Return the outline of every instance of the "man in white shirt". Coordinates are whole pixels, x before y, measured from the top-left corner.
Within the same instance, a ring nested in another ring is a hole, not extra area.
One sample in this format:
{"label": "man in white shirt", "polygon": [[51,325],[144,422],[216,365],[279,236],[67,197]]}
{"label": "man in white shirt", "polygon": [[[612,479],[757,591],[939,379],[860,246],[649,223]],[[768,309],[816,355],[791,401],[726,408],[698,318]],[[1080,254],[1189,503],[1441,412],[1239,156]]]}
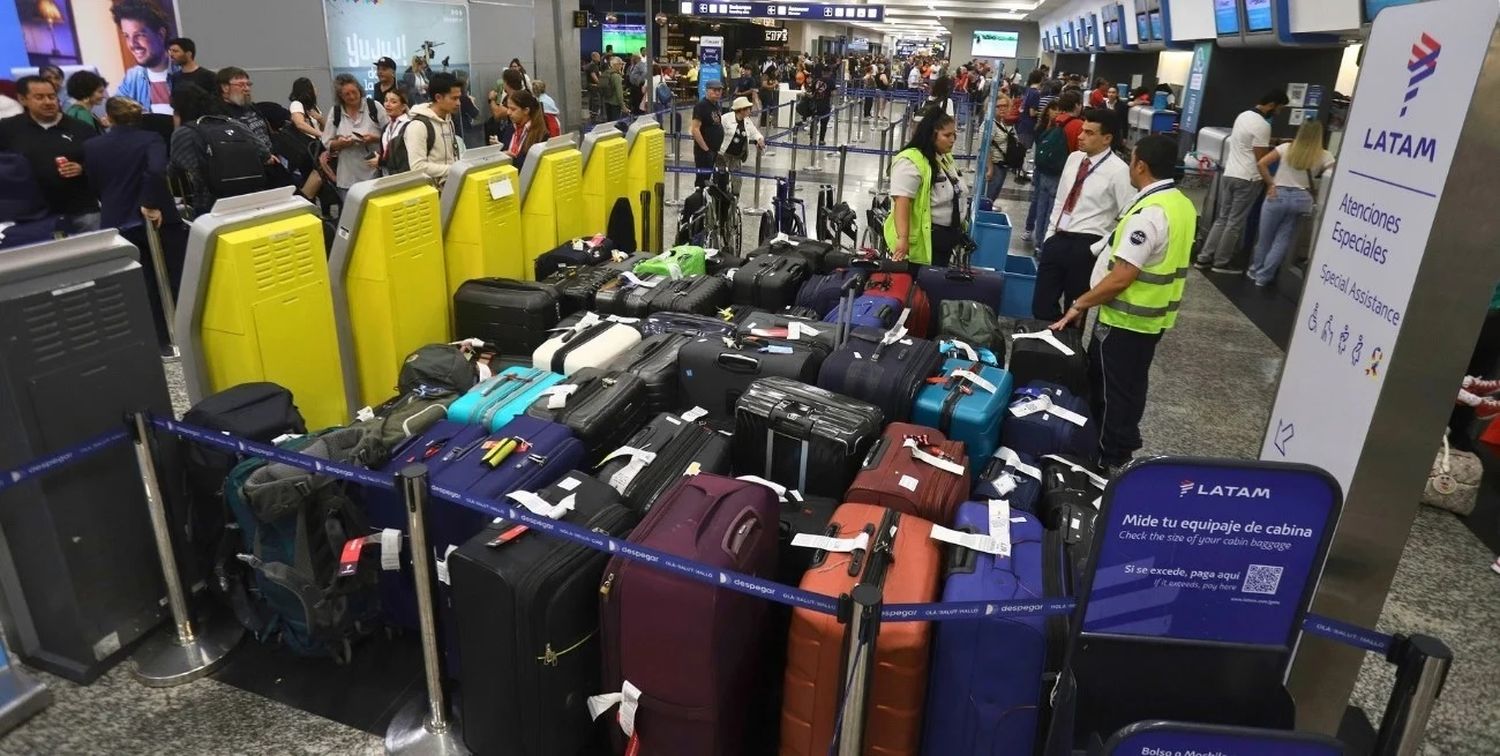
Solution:
{"label": "man in white shirt", "polygon": [[1089,109],[1084,112],[1082,129],[1078,138],[1078,150],[1069,155],[1060,178],[1054,206],[1050,210],[1049,228],[1053,231],[1042,244],[1032,305],[1033,317],[1051,322],[1060,318],[1065,310],[1090,287],[1089,278],[1097,252],[1093,250],[1110,230],[1135,193],[1127,161],[1113,153],[1117,121],[1113,112],[1103,109]]}
{"label": "man in white shirt", "polygon": [[1269,119],[1290,102],[1284,90],[1277,89],[1264,95],[1255,107],[1243,112],[1236,118],[1226,145],[1226,158],[1219,186],[1216,217],[1206,240],[1195,261],[1196,268],[1211,269],[1214,273],[1233,274],[1244,273],[1244,268],[1231,268],[1236,251],[1240,248],[1247,217],[1261,190],[1261,181],[1257,163],[1270,149],[1271,129]]}

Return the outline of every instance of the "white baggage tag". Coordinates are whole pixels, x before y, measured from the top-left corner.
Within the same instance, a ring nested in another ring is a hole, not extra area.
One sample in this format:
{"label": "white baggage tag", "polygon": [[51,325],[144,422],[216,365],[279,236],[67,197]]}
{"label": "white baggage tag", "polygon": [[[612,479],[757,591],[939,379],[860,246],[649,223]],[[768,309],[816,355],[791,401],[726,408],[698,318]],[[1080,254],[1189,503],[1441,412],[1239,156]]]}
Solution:
{"label": "white baggage tag", "polygon": [[[910,449],[913,458],[944,471],[957,475],[966,475],[965,468],[955,462],[931,454],[921,449],[915,439],[908,438],[903,444],[904,448]],[[912,488],[908,490],[916,490]]]}
{"label": "white baggage tag", "polygon": [[972,346],[961,340],[954,339],[945,341],[949,348],[956,348],[962,351],[968,360],[973,361],[978,361],[978,355]]}
{"label": "white baggage tag", "polygon": [[386,528],[380,532],[380,568],[385,571],[395,571],[400,569],[400,557],[403,532],[392,528]]}
{"label": "white baggage tag", "polygon": [[759,476],[749,475],[737,476],[737,480],[748,482],[760,485],[770,489],[777,494],[778,498],[783,499],[787,498],[788,489],[784,486],[768,479]]}
{"label": "white baggage tag", "polygon": [[953,376],[967,379],[975,385],[993,394],[997,392],[997,387],[991,382],[972,371],[965,369],[959,369],[952,372]]}
{"label": "white baggage tag", "polygon": [[1018,405],[1012,405],[1009,410],[1015,417],[1023,418],[1038,412],[1045,412],[1050,411],[1053,407],[1050,397],[1045,394],[1037,398]]}
{"label": "white baggage tag", "polygon": [[1013,339],[1036,339],[1044,341],[1063,354],[1070,357],[1076,354],[1074,350],[1061,342],[1049,328],[1044,330],[1032,333],[1018,333],[1014,334]]}
{"label": "white baggage tag", "polygon": [[1058,455],[1052,454],[1042,456],[1042,458],[1052,460],[1062,464],[1077,472],[1083,473],[1086,476],[1093,482],[1095,486],[1102,490],[1107,486],[1109,480],[1086,468]]}
{"label": "white baggage tag", "polygon": [[515,491],[506,495],[534,514],[554,520],[559,519],[565,514],[576,507],[576,494],[570,494],[555,505],[548,502],[537,493],[529,491]]}
{"label": "white baggage tag", "polygon": [[629,325],[640,322],[639,318],[621,316],[617,315],[611,315],[606,318],[607,321],[617,323]]}
{"label": "white baggage tag", "polygon": [[704,417],[708,414],[707,410],[699,406],[696,406],[689,410],[681,413],[681,420],[688,422],[694,422]]}
{"label": "white baggage tag", "polygon": [[989,535],[958,531],[934,524],[931,528],[931,539],[955,545],[975,551],[1006,557],[1010,555],[1009,542],[1001,540]]}
{"label": "white baggage tag", "polygon": [[630,285],[648,288],[653,288],[659,283],[659,279],[643,279],[629,271],[624,271],[621,275]]}
{"label": "white baggage tag", "polygon": [[899,486],[909,491],[915,492],[919,483],[918,479],[912,476],[906,475],[902,475],[898,483]]}
{"label": "white baggage tag", "polygon": [[733,283],[736,275],[737,275],[739,268],[731,268],[722,272],[721,276],[731,283]]}
{"label": "white baggage tag", "polygon": [[795,535],[791,543],[792,546],[822,550],[832,553],[847,553],[868,548],[869,536],[868,532],[861,532],[851,538],[840,538],[802,533]]}
{"label": "white baggage tag", "polygon": [[632,447],[621,447],[610,454],[601,462],[601,466],[615,457],[628,455],[633,458],[625,467],[613,474],[607,483],[621,495],[639,473],[655,460],[656,453],[642,450]]}
{"label": "white baggage tag", "polygon": [[897,325],[886,333],[881,342],[882,345],[889,345],[897,342],[906,337],[908,333],[904,325]]}
{"label": "white baggage tag", "polygon": [[370,406],[365,406],[357,411],[355,419],[356,422],[367,422],[373,420],[376,416],[373,410]]}
{"label": "white baggage tag", "polygon": [[1041,481],[1041,473],[1040,468],[1023,463],[1017,453],[1005,446],[1000,446],[992,456],[1001,459],[1010,467],[1023,474],[1039,482]]}
{"label": "white baggage tag", "polygon": [[796,351],[789,346],[776,344],[771,344],[762,348],[760,351],[765,353],[774,354],[792,354]]}
{"label": "white baggage tag", "polygon": [[1007,495],[1017,489],[1017,483],[1009,472],[1003,472],[990,482],[1001,495]]}
{"label": "white baggage tag", "polygon": [[720,249],[710,248],[704,248],[705,256],[707,258],[716,258],[720,253]]}
{"label": "white baggage tag", "polygon": [[555,385],[542,391],[539,396],[548,396],[547,409],[560,409],[565,407],[569,396],[576,392],[579,388],[578,384],[563,384],[561,385]]}
{"label": "white baggage tag", "polygon": [[777,244],[790,242],[790,236],[784,232],[780,232],[771,240],[770,245],[774,246]]}
{"label": "white baggage tag", "polygon": [[581,484],[581,480],[572,474],[558,481],[557,486],[565,491],[574,491]]}
{"label": "white baggage tag", "polygon": [[[271,444],[274,446],[278,446],[287,441],[302,437],[303,434],[289,433],[287,434],[283,434],[271,440]],[[222,431],[223,435],[230,435],[229,431]]]}
{"label": "white baggage tag", "polygon": [[626,737],[634,736],[634,722],[641,694],[641,690],[627,680],[623,683],[622,692],[590,696],[587,701],[590,718],[594,720],[615,705],[620,705],[619,724]]}
{"label": "white baggage tag", "polygon": [[1010,544],[1010,532],[1011,510],[1007,499],[989,499],[988,503],[989,517],[989,532],[992,537],[1003,539],[1008,555]]}
{"label": "white baggage tag", "polygon": [[1059,406],[1054,405],[1048,408],[1048,412],[1053,415],[1078,426],[1082,427],[1086,425],[1088,421],[1086,417],[1073,411]]}
{"label": "white baggage tag", "polygon": [[435,571],[437,579],[442,583],[446,585],[450,584],[448,565],[448,558],[453,552],[457,550],[457,546],[450,544],[444,552],[441,559],[435,560]]}

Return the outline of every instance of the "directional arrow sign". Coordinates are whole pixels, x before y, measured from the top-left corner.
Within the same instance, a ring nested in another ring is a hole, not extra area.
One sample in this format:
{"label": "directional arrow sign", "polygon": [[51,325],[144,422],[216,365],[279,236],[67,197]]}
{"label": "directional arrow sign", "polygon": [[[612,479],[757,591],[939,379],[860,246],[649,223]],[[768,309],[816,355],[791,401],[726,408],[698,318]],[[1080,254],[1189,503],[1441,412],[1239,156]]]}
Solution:
{"label": "directional arrow sign", "polygon": [[1287,455],[1286,449],[1286,445],[1294,436],[1294,424],[1283,420],[1278,420],[1278,424],[1273,444],[1277,451],[1284,457]]}

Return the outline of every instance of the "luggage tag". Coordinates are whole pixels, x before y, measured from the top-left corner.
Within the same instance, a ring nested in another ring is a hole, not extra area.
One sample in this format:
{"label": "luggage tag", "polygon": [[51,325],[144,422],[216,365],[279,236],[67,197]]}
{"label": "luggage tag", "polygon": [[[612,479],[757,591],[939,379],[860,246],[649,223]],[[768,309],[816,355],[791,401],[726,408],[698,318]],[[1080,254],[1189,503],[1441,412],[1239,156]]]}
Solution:
{"label": "luggage tag", "polygon": [[617,722],[623,733],[629,738],[625,756],[638,756],[640,749],[639,736],[635,729],[635,720],[642,691],[627,680],[623,682],[621,692],[591,696],[586,700],[591,721],[618,704]]}
{"label": "luggage tag", "polygon": [[[530,491],[515,491],[507,494],[507,498],[515,501],[532,513],[550,519],[557,520],[576,507],[576,495],[571,493],[565,497],[556,505],[551,504],[538,494]],[[517,524],[502,532],[485,545],[492,547],[497,547],[514,540],[530,530],[529,525]],[[574,488],[578,484],[574,481]]]}
{"label": "luggage tag", "polygon": [[1039,482],[1041,481],[1041,470],[1037,467],[1023,463],[1016,452],[1005,446],[1000,446],[992,456],[1002,460],[1011,468]]}
{"label": "luggage tag", "polygon": [[966,379],[978,387],[984,389],[992,394],[997,393],[997,387],[991,382],[985,379],[973,371],[966,369],[959,369],[954,371],[950,374],[955,377]]}
{"label": "luggage tag", "polygon": [[802,322],[797,320],[793,320],[787,325],[788,340],[800,340],[805,333],[810,338],[814,338],[822,334],[821,332]]}
{"label": "luggage tag", "polygon": [[[1083,474],[1091,480],[1098,489],[1102,490],[1108,485],[1108,479],[1101,476],[1086,468],[1058,455],[1052,454],[1042,456],[1042,459],[1046,459],[1058,462],[1068,467],[1072,470]],[[1094,503],[1095,508],[1098,508],[1098,498]]]}
{"label": "luggage tag", "polygon": [[708,411],[700,406],[696,406],[691,409],[680,414],[682,421],[689,422],[694,422],[708,415]]}
{"label": "luggage tag", "polygon": [[782,502],[793,501],[800,503],[804,501],[803,495],[797,489],[788,489],[787,487],[762,477],[753,475],[737,476],[737,480],[753,483],[771,489]]}
{"label": "luggage tag", "polygon": [[450,544],[444,552],[441,559],[435,560],[434,566],[437,579],[445,585],[451,585],[449,577],[448,564],[448,560],[452,553],[457,550],[457,546]]}
{"label": "luggage tag", "polygon": [[656,459],[657,453],[626,446],[617,449],[602,460],[600,466],[617,457],[631,455],[631,460],[625,467],[613,474],[606,483],[622,495],[634,479],[639,474]]}
{"label": "luggage tag", "polygon": [[[944,471],[952,474],[961,476],[966,474],[965,468],[952,460],[928,452],[922,449],[917,439],[909,437],[903,442],[903,447],[911,450],[911,454],[913,458]],[[908,487],[903,482],[901,486],[909,489],[907,490],[915,491],[915,485]]]}
{"label": "luggage tag", "polygon": [[1011,556],[1011,548],[1010,525],[1012,521],[1008,502],[999,498],[988,501],[989,511],[989,534],[972,533],[954,530],[934,523],[931,533],[932,539],[972,550],[1007,558]]}
{"label": "luggage tag", "polygon": [[1063,354],[1070,357],[1076,354],[1074,350],[1061,342],[1050,329],[1045,329],[1041,331],[1032,333],[1017,333],[1013,335],[1013,339],[1036,339],[1044,341]]}
{"label": "luggage tag", "polygon": [[366,422],[374,420],[376,417],[372,407],[366,406],[357,411],[355,419],[356,422]]}
{"label": "luggage tag", "polygon": [[625,271],[620,275],[632,286],[637,286],[647,288],[654,288],[659,283],[660,279],[652,279],[646,280],[641,278],[629,271]]}
{"label": "luggage tag", "polygon": [[[679,264],[674,260],[668,260],[666,263],[670,278],[675,281],[683,278],[684,276],[683,272]],[[650,285],[654,286],[655,282]]]}
{"label": "luggage tag", "polygon": [[578,390],[579,384],[562,384],[553,386],[543,390],[539,395],[548,397],[546,408],[552,410],[564,408],[566,405],[569,397]]}
{"label": "luggage tag", "polygon": [[841,538],[803,533],[796,534],[791,541],[791,546],[821,550],[831,553],[851,553],[857,550],[866,550],[869,544],[870,536],[868,532],[862,531],[852,538]]}
{"label": "luggage tag", "polygon": [[[972,346],[961,340],[954,339],[942,341],[940,347],[945,352],[955,349],[961,350],[969,361],[978,361],[978,355]],[[994,393],[994,389],[991,389],[991,393]]]}
{"label": "luggage tag", "polygon": [[402,531],[392,528],[385,528],[378,535],[381,548],[380,557],[380,566],[383,571],[396,571],[400,569],[400,556],[403,537]]}
{"label": "luggage tag", "polygon": [[795,350],[789,346],[778,344],[769,344],[757,350],[762,353],[775,354],[794,354]]}
{"label": "luggage tag", "polygon": [[341,553],[337,575],[341,577],[353,576],[357,571],[362,551],[366,544],[381,543],[381,534],[376,534],[367,536],[346,540]]}

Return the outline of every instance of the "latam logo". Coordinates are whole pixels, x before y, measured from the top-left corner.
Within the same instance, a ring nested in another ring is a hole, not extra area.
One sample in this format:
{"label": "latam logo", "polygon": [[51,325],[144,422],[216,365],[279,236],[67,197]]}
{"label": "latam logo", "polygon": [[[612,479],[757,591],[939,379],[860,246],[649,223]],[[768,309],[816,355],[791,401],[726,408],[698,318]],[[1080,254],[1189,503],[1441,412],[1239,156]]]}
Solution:
{"label": "latam logo", "polygon": [[1188,480],[1184,480],[1179,485],[1179,498],[1184,498],[1190,493],[1200,497],[1242,498],[1251,499],[1272,499],[1271,489],[1267,487],[1252,487],[1229,485],[1217,485],[1207,486]]}
{"label": "latam logo", "polygon": [[1419,42],[1414,44],[1411,49],[1411,57],[1406,68],[1411,73],[1400,116],[1405,117],[1409,104],[1418,94],[1420,83],[1435,73],[1441,49],[1441,44],[1424,31]]}
{"label": "latam logo", "polygon": [[1185,497],[1194,488],[1195,484],[1192,480],[1183,480],[1179,485],[1180,492],[1179,494],[1179,498]]}

